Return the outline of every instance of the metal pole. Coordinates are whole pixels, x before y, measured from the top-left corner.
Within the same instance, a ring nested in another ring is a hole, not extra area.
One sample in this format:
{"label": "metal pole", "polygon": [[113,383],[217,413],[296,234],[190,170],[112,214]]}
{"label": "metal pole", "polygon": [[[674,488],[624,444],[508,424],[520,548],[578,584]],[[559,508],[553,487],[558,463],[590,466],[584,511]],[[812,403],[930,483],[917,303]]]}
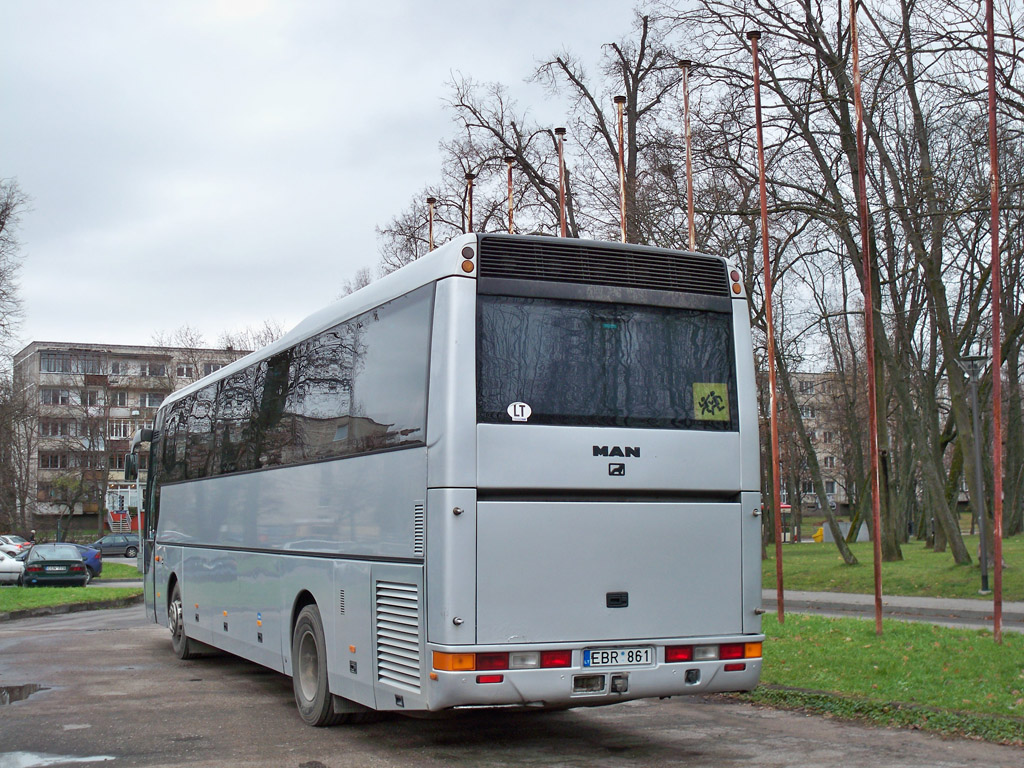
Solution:
{"label": "metal pole", "polygon": [[473,181],[477,175],[468,171],[465,176],[467,183],[468,218],[468,227],[464,232],[473,232]]}
{"label": "metal pole", "polygon": [[515,156],[509,155],[504,157],[504,160],[507,165],[507,185],[508,207],[508,233],[513,235],[514,231],[513,213],[514,215],[513,196],[513,165],[515,161]]}
{"label": "metal pole", "polygon": [[997,643],[1002,643],[1002,521],[1003,516],[1001,370],[1001,264],[999,252],[999,170],[996,120],[994,19],[993,0],[986,0],[986,22],[988,83],[988,128],[990,159],[990,173],[992,312],[993,437],[994,491],[993,509],[994,525],[994,638]]}
{"label": "metal pole", "polygon": [[626,96],[620,95],[613,98],[617,108],[618,126],[618,165],[620,208],[620,227],[621,239],[623,243],[627,242],[626,197],[624,139],[624,107],[627,100]]}
{"label": "metal pole", "polygon": [[682,70],[682,78],[684,102],[684,130],[687,202],[689,247],[691,251],[695,250],[695,233],[692,174],[690,116],[689,112],[688,81],[689,69],[692,63],[690,60],[679,60],[678,65]]}
{"label": "metal pole", "polygon": [[781,493],[779,437],[778,428],[778,405],[775,354],[775,343],[772,304],[773,289],[769,253],[769,244],[767,224],[767,201],[760,94],[760,85],[758,61],[758,41],[762,33],[752,30],[746,35],[751,42],[752,53],[760,196],[763,266],[764,270],[764,294],[767,334],[767,355],[769,374],[771,451],[774,530],[776,557],[777,607],[779,624],[784,623],[784,599],[782,553]]}
{"label": "metal pole", "polygon": [[874,354],[873,313],[872,258],[870,254],[869,221],[866,187],[866,150],[865,145],[857,28],[857,0],[850,0],[850,24],[853,64],[853,81],[857,136],[859,211],[863,268],[863,291],[865,303],[865,326],[869,411],[869,434],[872,504],[875,605],[876,635],[882,635],[881,539],[878,420]]}
{"label": "metal pole", "polygon": [[974,505],[977,518],[980,542],[981,594],[989,594],[988,575],[988,568],[983,473],[981,464],[982,456],[980,443],[982,435],[980,421],[978,398],[978,379],[984,364],[978,360],[969,362],[969,389],[972,412],[972,427],[974,438],[974,466],[975,485],[977,490]]}
{"label": "metal pole", "polygon": [[426,198],[428,206],[428,250],[431,251],[434,249],[434,238],[433,234],[434,218],[434,208],[437,199],[431,196]]}
{"label": "metal pole", "polygon": [[567,236],[566,207],[565,202],[565,184],[564,161],[564,137],[567,130],[563,127],[555,128],[555,133],[558,138],[559,188],[559,202],[560,234],[563,238]]}

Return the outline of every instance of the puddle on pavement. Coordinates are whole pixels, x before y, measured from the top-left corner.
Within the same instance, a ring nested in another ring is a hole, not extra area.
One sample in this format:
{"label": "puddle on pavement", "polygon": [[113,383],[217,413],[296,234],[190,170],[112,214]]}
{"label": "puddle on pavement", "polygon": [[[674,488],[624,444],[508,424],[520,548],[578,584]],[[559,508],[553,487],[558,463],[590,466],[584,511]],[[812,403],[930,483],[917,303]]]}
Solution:
{"label": "puddle on pavement", "polygon": [[42,690],[48,690],[44,687],[37,684],[24,684],[26,685],[0,686],[0,705],[5,705],[26,699],[33,694]]}
{"label": "puddle on pavement", "polygon": [[25,752],[9,752],[0,754],[0,763],[7,768],[43,768],[44,766],[61,765],[72,763],[94,763],[115,760],[113,756],[72,756]]}

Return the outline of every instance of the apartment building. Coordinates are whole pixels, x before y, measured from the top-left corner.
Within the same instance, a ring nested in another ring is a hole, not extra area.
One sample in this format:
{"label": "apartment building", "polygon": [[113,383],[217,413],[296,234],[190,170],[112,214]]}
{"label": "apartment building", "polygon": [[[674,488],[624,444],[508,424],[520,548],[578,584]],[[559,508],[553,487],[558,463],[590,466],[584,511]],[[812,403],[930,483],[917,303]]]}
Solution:
{"label": "apartment building", "polygon": [[158,406],[168,394],[230,363],[247,353],[239,350],[42,342],[32,342],[14,356],[13,376],[15,391],[23,393],[34,425],[23,447],[30,504],[35,515],[110,513],[139,507],[145,473],[138,483],[125,483],[123,459],[135,430],[152,426]]}
{"label": "apartment building", "polygon": [[[799,414],[815,451],[830,505],[841,512],[847,511],[849,500],[847,486],[849,482],[843,457],[843,449],[839,415],[837,411],[833,374],[823,373],[798,372],[793,375]],[[791,452],[794,466],[790,469],[797,474],[801,502],[805,508],[815,508],[818,502],[802,450],[798,449]]]}

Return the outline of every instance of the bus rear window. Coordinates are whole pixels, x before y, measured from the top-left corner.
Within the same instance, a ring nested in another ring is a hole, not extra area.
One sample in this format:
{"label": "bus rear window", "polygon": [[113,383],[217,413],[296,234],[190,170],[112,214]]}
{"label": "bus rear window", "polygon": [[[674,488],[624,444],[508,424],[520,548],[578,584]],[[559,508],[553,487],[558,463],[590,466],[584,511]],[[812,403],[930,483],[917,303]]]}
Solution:
{"label": "bus rear window", "polygon": [[479,423],[525,422],[530,424],[733,431],[738,431],[735,361],[731,315],[701,310],[536,298],[478,295],[477,372],[477,410]]}

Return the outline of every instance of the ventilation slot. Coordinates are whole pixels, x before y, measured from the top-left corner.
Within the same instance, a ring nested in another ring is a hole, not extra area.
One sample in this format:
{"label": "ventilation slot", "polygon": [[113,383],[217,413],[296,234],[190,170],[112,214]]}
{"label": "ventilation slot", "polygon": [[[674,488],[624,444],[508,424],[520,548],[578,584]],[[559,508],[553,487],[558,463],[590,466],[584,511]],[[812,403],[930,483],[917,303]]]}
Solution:
{"label": "ventilation slot", "polygon": [[417,501],[414,506],[414,528],[413,551],[414,557],[424,557],[426,527],[425,516],[425,506],[423,501]]}
{"label": "ventilation slot", "polygon": [[420,689],[419,599],[417,585],[377,580],[375,589],[376,595],[377,680],[417,693]]}
{"label": "ventilation slot", "polygon": [[344,616],[345,612],[345,592],[343,589],[339,591],[339,613]]}
{"label": "ventilation slot", "polygon": [[490,278],[549,281],[669,291],[713,296],[730,297],[726,263],[718,257],[653,248],[629,249],[561,238],[510,238],[497,235],[480,236],[480,277]]}

